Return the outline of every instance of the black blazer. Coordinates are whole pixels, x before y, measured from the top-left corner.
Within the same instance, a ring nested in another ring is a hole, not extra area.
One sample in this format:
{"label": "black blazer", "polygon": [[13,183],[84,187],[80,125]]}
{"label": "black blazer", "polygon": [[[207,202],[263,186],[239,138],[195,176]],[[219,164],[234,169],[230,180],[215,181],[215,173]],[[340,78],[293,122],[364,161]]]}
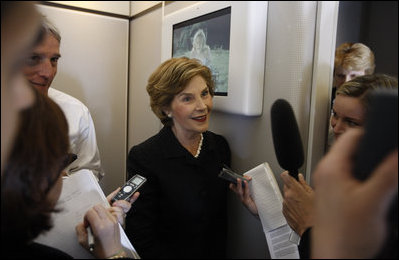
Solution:
{"label": "black blazer", "polygon": [[202,134],[204,138],[200,155],[197,159],[178,142],[170,127],[164,127],[158,134],[131,149],[128,156],[127,167],[129,178],[137,173],[147,178],[147,182],[140,188],[140,197],[133,205],[126,219],[126,232],[133,245],[142,258],[225,258],[225,249],[227,222],[226,199],[228,187],[227,182],[217,177],[224,163],[230,167],[231,154],[227,141],[221,136],[208,131]]}

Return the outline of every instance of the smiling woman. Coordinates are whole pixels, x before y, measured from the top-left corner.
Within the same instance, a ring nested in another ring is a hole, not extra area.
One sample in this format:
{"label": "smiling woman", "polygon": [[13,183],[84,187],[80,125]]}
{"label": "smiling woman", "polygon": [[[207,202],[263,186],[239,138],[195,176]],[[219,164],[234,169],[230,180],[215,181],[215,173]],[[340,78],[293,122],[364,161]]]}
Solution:
{"label": "smiling woman", "polygon": [[205,81],[201,76],[195,76],[181,93],[175,96],[169,108],[165,108],[165,113],[172,119],[173,123],[172,130],[181,144],[195,156],[197,150],[195,146],[196,146],[199,140],[193,143],[189,141],[192,139],[198,139],[198,134],[207,131],[209,124],[209,117],[212,106],[212,97],[209,93],[209,91]]}
{"label": "smiling woman", "polygon": [[133,207],[134,214],[129,214],[126,220],[126,232],[140,255],[144,258],[190,258],[194,256],[202,258],[225,258],[226,227],[226,203],[227,183],[220,179],[218,175],[224,164],[230,165],[230,149],[224,137],[208,131],[210,113],[213,105],[214,85],[210,69],[197,60],[183,57],[170,59],[161,64],[149,78],[147,88],[150,98],[151,108],[164,125],[160,132],[139,145],[132,147],[129,153],[127,165],[129,178],[137,172],[147,178],[147,182],[141,191],[141,198]]}

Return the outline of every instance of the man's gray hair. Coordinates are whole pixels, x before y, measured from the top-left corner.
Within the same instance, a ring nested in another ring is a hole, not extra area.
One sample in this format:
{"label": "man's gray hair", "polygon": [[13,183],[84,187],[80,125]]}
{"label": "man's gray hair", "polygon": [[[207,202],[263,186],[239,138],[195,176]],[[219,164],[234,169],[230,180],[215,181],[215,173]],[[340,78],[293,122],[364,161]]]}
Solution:
{"label": "man's gray hair", "polygon": [[42,17],[41,30],[45,32],[46,34],[49,33],[55,37],[60,43],[61,41],[61,36],[59,30],[43,15]]}

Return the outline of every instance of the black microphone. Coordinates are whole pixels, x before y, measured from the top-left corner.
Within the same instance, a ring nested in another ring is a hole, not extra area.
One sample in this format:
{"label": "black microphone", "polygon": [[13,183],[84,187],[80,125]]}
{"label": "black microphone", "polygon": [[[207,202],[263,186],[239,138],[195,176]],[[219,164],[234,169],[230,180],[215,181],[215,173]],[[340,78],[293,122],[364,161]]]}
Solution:
{"label": "black microphone", "polygon": [[273,141],[275,150],[276,156],[281,167],[290,172],[288,173],[298,181],[298,169],[303,165],[304,159],[303,147],[296,119],[291,105],[285,99],[278,99],[273,104],[271,108],[271,120]]}

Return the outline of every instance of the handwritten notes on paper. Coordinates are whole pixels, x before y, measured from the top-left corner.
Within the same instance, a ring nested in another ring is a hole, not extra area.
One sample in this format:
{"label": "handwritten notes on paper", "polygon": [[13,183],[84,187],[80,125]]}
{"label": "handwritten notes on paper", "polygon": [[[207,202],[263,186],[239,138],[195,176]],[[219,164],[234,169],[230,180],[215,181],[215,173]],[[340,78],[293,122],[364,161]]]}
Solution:
{"label": "handwritten notes on paper", "polygon": [[[35,241],[61,250],[75,258],[79,258],[90,259],[94,258],[92,254],[81,246],[78,241],[75,229],[76,225],[84,220],[83,218],[88,209],[98,204],[102,204],[105,208],[110,206],[102,190],[92,172],[88,170],[80,170],[69,177],[63,180],[63,186],[61,194],[56,206],[61,211],[52,215],[53,222],[54,226],[50,231],[39,236]],[[121,226],[120,227],[121,239],[122,245],[130,257],[135,258],[139,258]]]}

